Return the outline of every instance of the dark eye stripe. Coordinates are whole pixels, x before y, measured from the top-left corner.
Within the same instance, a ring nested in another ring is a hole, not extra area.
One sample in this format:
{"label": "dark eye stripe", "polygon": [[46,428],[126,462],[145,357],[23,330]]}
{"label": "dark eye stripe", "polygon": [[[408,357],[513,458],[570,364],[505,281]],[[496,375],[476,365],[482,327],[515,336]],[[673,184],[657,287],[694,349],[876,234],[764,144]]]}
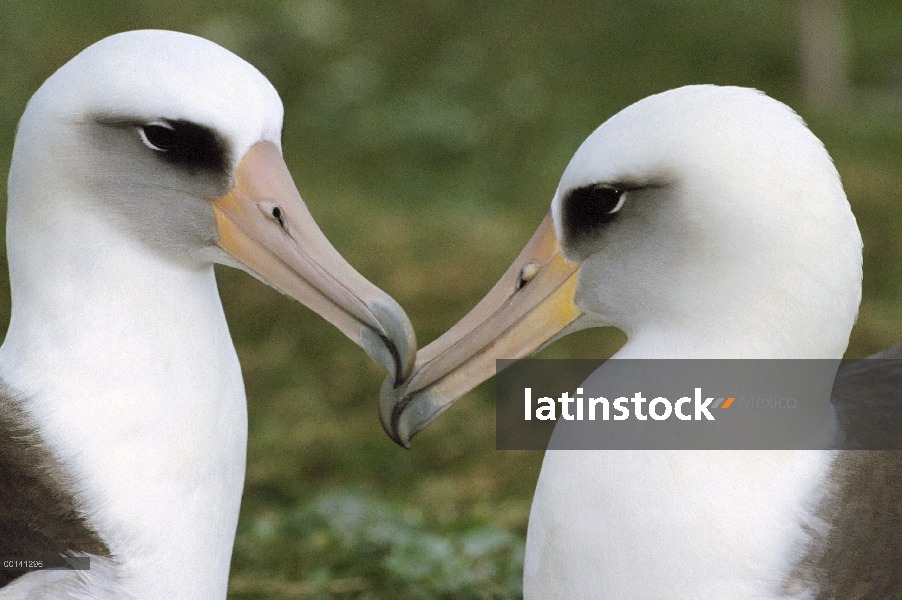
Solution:
{"label": "dark eye stripe", "polygon": [[161,158],[172,163],[197,169],[214,170],[224,170],[226,162],[225,145],[216,133],[206,127],[187,121],[166,121],[151,122],[139,127],[142,140],[148,147],[160,153]]}
{"label": "dark eye stripe", "polygon": [[564,229],[568,238],[577,242],[596,231],[600,227],[614,220],[626,201],[626,191],[608,186],[596,184],[570,190],[565,196],[562,213]]}

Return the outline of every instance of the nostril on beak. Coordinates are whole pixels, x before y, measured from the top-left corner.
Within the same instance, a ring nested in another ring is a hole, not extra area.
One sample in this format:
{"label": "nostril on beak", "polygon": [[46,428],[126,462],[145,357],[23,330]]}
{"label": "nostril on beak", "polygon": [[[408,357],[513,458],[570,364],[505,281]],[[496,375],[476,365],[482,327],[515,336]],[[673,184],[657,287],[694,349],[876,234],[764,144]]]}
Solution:
{"label": "nostril on beak", "polygon": [[273,206],[271,210],[271,214],[274,220],[279,224],[282,229],[285,229],[285,222],[282,211],[279,206]]}
{"label": "nostril on beak", "polygon": [[539,270],[539,266],[533,262],[529,262],[522,267],[516,287],[517,290],[522,289],[529,281],[535,277]]}
{"label": "nostril on beak", "polygon": [[281,229],[287,232],[287,218],[282,208],[277,204],[269,202],[259,204],[260,210],[270,219],[279,225]]}

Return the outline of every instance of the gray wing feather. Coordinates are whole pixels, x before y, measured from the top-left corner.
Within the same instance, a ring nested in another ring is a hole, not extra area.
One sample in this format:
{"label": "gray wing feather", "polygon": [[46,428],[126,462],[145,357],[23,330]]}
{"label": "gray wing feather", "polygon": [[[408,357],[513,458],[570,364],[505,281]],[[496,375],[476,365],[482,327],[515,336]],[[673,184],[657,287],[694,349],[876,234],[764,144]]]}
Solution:
{"label": "gray wing feather", "polygon": [[[110,551],[79,510],[71,480],[40,438],[7,385],[0,381],[0,557],[47,557],[81,553],[110,557]],[[0,570],[0,588],[26,572]]]}
{"label": "gray wing feather", "polygon": [[817,510],[818,520],[827,527],[809,527],[810,540],[802,559],[796,566],[787,583],[787,587],[800,585],[813,591],[815,600],[902,598],[902,450],[879,450],[879,448],[902,448],[902,346],[898,346],[843,367],[838,373],[832,395],[840,431],[839,452],[823,487],[824,493]]}

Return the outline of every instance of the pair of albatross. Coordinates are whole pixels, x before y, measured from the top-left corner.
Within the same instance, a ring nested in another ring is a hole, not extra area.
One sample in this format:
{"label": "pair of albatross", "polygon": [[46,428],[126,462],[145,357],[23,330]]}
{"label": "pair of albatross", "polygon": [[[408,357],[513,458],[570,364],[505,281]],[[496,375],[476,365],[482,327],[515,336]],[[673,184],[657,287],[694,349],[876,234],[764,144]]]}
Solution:
{"label": "pair of albatross", "polygon": [[408,319],[398,304],[348,265],[315,225],[280,154],[283,107],[275,89],[254,67],[210,41],[175,32],[143,31],[115,35],[90,46],[51,76],[32,97],[18,126],[9,179],[7,236],[12,296],[11,323],[0,353],[0,557],[91,556],[90,571],[0,571],[0,599],[224,599],[244,479],[247,430],[246,401],[240,369],[217,293],[213,263],[242,268],[323,315],[402,382],[413,366],[415,339]]}
{"label": "pair of albatross", "polygon": [[[577,328],[618,325],[630,338],[618,357],[840,358],[860,301],[861,241],[835,170],[822,146],[791,110],[755,91],[707,86],[684,88],[645,99],[612,118],[585,142],[566,170],[548,218],[497,287],[460,323],[416,355],[413,331],[400,306],[349,267],[316,228],[279,154],[282,106],[274,89],[253,67],[210,42],[178,33],[146,31],[115,35],[87,49],[47,80],[28,104],[17,134],[10,175],[7,235],[13,305],[10,327],[0,353],[0,555],[90,554],[91,571],[0,572],[0,599],[224,598],[244,473],[247,411],[240,371],[216,291],[212,265],[218,262],[247,270],[326,317],[389,371],[379,410],[388,434],[404,445],[458,397],[494,373],[494,359],[521,357]],[[529,598],[656,598],[897,597],[899,576],[890,528],[874,532],[872,561],[858,523],[881,522],[879,510],[899,506],[898,477],[872,477],[864,495],[817,539],[857,542],[852,548],[810,548],[805,533],[827,488],[853,488],[858,471],[834,452],[548,452],[533,506],[527,545],[525,591]],[[882,455],[869,463],[892,476],[892,461]],[[834,559],[848,557],[854,573]]]}
{"label": "pair of albatross", "polygon": [[[402,446],[465,393],[495,373],[495,359],[524,357],[571,332],[589,327],[616,326],[628,337],[613,359],[841,359],[861,300],[862,240],[836,170],[824,147],[791,109],[759,92],[740,88],[692,85],[646,98],[618,113],[589,136],[567,166],[544,222],[499,282],[474,309],[445,334],[418,352],[414,372],[401,386],[386,380],[380,400],[380,416],[387,433]],[[524,596],[528,599],[805,599],[902,598],[902,452],[827,451],[547,451],[529,518],[524,572]],[[868,431],[843,431],[843,415],[864,409],[854,390],[869,374],[867,365],[843,371],[833,392],[841,435],[867,436]],[[604,366],[583,384],[588,395],[605,377]],[[897,347],[878,356],[898,360],[902,354]],[[902,426],[897,405],[889,414]]]}

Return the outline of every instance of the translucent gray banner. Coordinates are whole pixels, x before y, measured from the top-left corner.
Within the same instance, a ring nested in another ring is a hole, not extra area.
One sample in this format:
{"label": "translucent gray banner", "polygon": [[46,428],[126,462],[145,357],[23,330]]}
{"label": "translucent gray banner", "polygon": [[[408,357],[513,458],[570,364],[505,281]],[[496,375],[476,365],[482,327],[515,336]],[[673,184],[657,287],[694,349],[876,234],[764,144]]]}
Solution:
{"label": "translucent gray banner", "polygon": [[902,360],[867,359],[845,365],[834,360],[544,360],[497,361],[496,394],[497,449],[669,449],[748,450],[829,449],[902,450]]}

